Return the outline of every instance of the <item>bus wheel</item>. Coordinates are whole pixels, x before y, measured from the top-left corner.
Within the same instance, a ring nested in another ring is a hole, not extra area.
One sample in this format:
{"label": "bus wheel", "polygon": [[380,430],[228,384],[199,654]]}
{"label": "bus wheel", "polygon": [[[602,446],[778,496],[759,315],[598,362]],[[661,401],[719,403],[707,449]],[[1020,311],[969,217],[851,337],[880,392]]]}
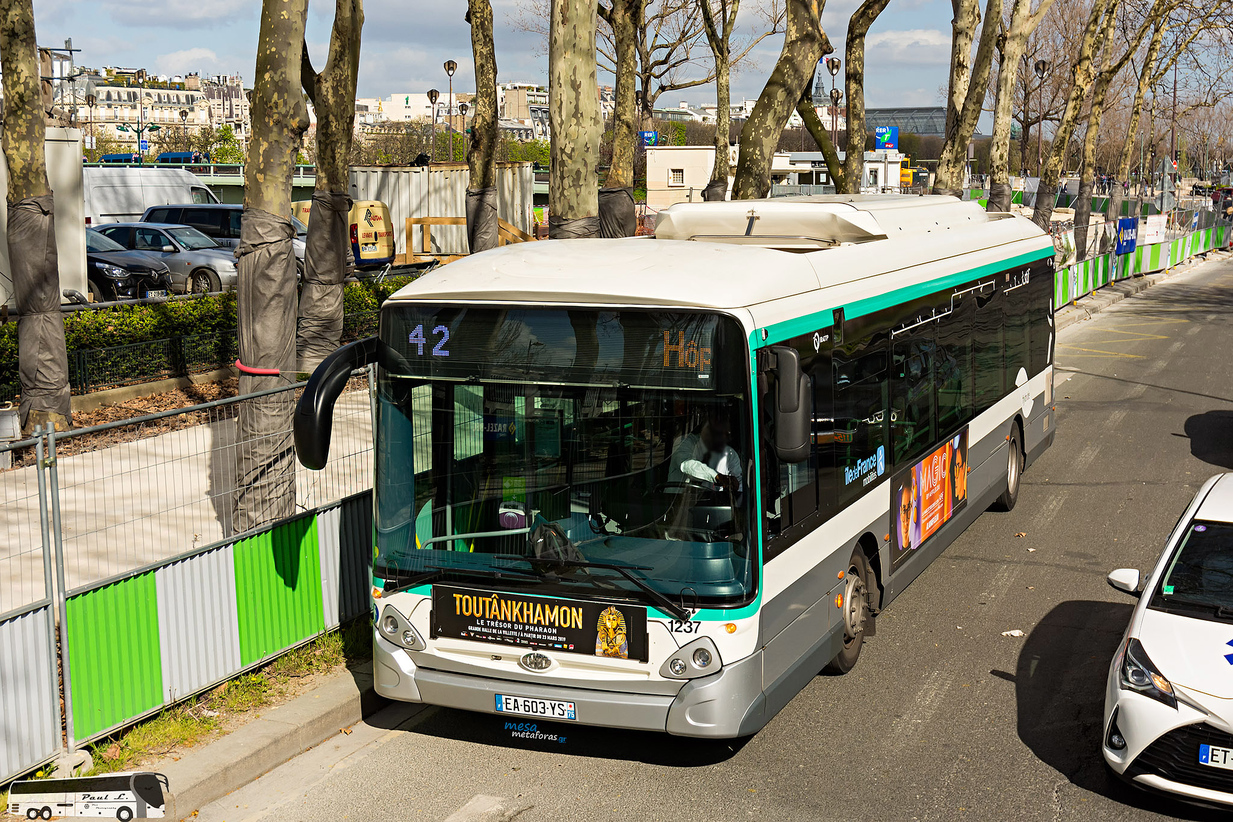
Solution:
{"label": "bus wheel", "polygon": [[825,668],[825,672],[832,674],[845,674],[855,667],[861,652],[866,627],[870,612],[867,582],[870,573],[866,559],[858,547],[853,552],[845,577],[846,581],[843,593],[843,602],[841,606],[842,622],[844,630],[843,649]]}
{"label": "bus wheel", "polygon": [[39,815],[42,819],[46,820],[51,818],[52,812],[50,807],[45,806],[41,810]]}
{"label": "bus wheel", "polygon": [[121,807],[117,812],[117,819],[123,822],[127,822],[133,818],[133,813],[131,809],[127,807]]}
{"label": "bus wheel", "polygon": [[1017,425],[1012,425],[1008,446],[1006,489],[996,501],[995,506],[999,511],[1010,512],[1016,504],[1024,461],[1019,432]]}
{"label": "bus wheel", "polygon": [[39,818],[39,811],[34,808],[28,808],[26,812],[26,817],[31,820]]}

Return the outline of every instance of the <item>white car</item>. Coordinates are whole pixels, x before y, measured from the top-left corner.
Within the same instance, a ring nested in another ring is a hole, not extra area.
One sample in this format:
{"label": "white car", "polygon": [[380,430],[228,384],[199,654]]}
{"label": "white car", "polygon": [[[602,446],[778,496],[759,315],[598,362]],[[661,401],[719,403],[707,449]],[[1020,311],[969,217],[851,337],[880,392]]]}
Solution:
{"label": "white car", "polygon": [[1142,585],[1138,569],[1119,569],[1107,575],[1111,586],[1140,598],[1112,664],[1107,681],[1102,750],[1106,762],[1118,776],[1139,787],[1181,796],[1201,803],[1233,806],[1233,474],[1221,474],[1207,481],[1181,517],[1153,571]]}

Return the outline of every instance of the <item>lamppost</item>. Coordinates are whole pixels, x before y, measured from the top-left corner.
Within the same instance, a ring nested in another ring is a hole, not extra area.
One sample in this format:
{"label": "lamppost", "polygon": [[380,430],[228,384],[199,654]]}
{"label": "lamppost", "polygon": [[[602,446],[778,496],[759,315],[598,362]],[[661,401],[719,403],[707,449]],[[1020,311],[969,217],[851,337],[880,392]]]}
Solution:
{"label": "lamppost", "polygon": [[837,137],[837,108],[839,100],[842,98],[842,92],[838,92],[835,79],[841,67],[841,62],[839,58],[835,57],[827,57],[825,61],[826,67],[832,78],[832,84],[831,97],[832,103],[831,116],[832,122],[831,135],[832,145],[835,144]]}
{"label": "lamppost", "polygon": [[95,93],[90,93],[85,96],[85,101],[89,111],[89,142],[91,150],[95,150],[93,126],[93,109],[97,103],[97,97]]}
{"label": "lamppost", "polygon": [[452,86],[452,79],[457,68],[457,63],[451,59],[444,62],[444,69],[449,79],[449,103],[447,111],[450,133],[450,162],[454,161],[453,152],[453,142],[452,138],[453,124],[454,108]]}
{"label": "lamppost", "polygon": [[[466,121],[465,117],[469,107],[466,102],[460,102],[458,107],[461,120],[461,130],[465,135],[466,131]],[[464,160],[466,159],[464,150]],[[451,156],[452,154],[452,147],[451,149]]]}
{"label": "lamppost", "polygon": [[1034,65],[1034,71],[1042,85],[1040,86],[1042,102],[1041,107],[1041,118],[1038,129],[1038,153],[1037,176],[1039,180],[1042,172],[1043,157],[1042,153],[1043,135],[1043,115],[1044,111],[1043,100],[1043,79],[1048,70],[1048,62],[1043,59],[1038,59]]}
{"label": "lamppost", "polygon": [[439,91],[434,88],[427,91],[427,96],[430,102],[432,109],[432,136],[430,145],[429,158],[431,164],[435,151],[435,140],[436,134],[437,112],[436,104],[439,98]]}
{"label": "lamppost", "polygon": [[179,114],[182,124],[182,135],[184,142],[186,151],[191,151],[191,142],[189,141],[186,124],[189,113],[187,109],[180,109]]}
{"label": "lamppost", "polygon": [[123,124],[117,126],[117,132],[135,132],[137,140],[137,154],[139,164],[144,162],[142,146],[142,138],[147,131],[152,132],[160,130],[160,126],[156,124],[151,124],[147,126],[144,122],[144,109],[146,101],[144,85],[147,73],[143,70],[138,70],[136,75],[140,88],[138,97],[139,123],[135,130],[131,125]]}

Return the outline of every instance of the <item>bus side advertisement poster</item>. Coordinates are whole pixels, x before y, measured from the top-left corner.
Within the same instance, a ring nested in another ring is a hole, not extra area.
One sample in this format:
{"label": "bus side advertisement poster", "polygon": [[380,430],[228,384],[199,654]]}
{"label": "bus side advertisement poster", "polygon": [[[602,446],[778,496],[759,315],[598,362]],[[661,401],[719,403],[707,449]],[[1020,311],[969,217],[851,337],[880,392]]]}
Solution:
{"label": "bus side advertisement poster", "polygon": [[966,428],[897,476],[891,484],[893,521],[892,538],[892,567],[897,568],[960,510],[967,502],[967,462],[968,432]]}
{"label": "bus side advertisement poster", "polygon": [[647,617],[645,607],[620,603],[557,599],[540,596],[504,593],[435,585],[432,592],[432,638],[448,637],[603,657],[648,661]]}

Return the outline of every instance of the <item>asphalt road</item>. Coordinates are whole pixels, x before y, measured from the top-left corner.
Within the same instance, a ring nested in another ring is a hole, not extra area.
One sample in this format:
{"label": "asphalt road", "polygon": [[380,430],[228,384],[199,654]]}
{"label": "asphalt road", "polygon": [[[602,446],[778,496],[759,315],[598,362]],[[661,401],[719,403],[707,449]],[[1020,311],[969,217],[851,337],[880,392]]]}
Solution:
{"label": "asphalt road", "polygon": [[[454,819],[583,820],[1128,820],[1228,818],[1127,788],[1106,773],[1098,748],[1106,670],[1131,611],[1131,600],[1107,586],[1104,575],[1114,567],[1150,567],[1182,509],[1207,476],[1233,467],[1233,261],[1213,261],[1066,329],[1059,335],[1057,391],[1059,430],[1055,445],[1026,474],[1016,510],[983,516],[884,613],[855,671],[844,677],[819,676],[755,737],[732,745],[574,727],[546,729],[567,736],[564,742],[513,740],[493,717],[397,705],[202,811],[198,819],[396,820],[448,818],[479,794],[493,811],[457,813]],[[1018,628],[1026,637],[1002,636]]]}

